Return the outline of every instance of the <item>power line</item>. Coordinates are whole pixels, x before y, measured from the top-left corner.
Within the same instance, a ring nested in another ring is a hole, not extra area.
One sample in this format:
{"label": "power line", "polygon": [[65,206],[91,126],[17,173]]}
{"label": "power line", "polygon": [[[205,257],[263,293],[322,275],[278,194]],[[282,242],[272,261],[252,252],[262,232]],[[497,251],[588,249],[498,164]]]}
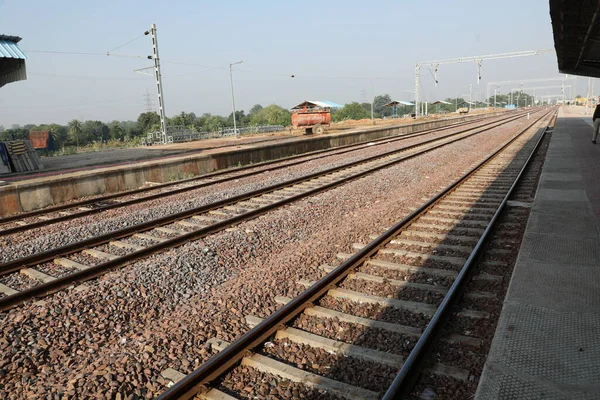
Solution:
{"label": "power line", "polygon": [[74,55],[78,55],[101,56],[105,56],[130,58],[147,59],[147,56],[134,55],[122,54],[97,53],[89,52],[76,52],[60,51],[38,50],[23,50],[27,53],[42,53],[51,54]]}
{"label": "power line", "polygon": [[53,74],[34,72],[28,72],[28,75],[44,76],[48,77],[61,78],[69,78],[87,80],[121,80],[142,81],[146,80],[139,78],[129,78],[109,77],[87,76],[71,75],[57,74]]}
{"label": "power line", "polygon": [[[251,73],[276,76],[285,77],[305,79],[325,79],[348,80],[400,80],[400,77],[362,77],[340,76],[327,76],[294,74],[268,71],[258,71],[254,70],[238,69],[239,72]],[[102,56],[123,57],[130,58],[147,59],[148,56],[133,55],[84,52],[50,51],[42,50],[25,50],[25,52],[34,53],[62,54],[67,55],[79,55]],[[207,68],[208,69],[197,73],[207,72],[211,70],[228,70],[228,66],[214,66],[184,62],[172,61],[163,61],[161,63],[166,64],[181,65],[186,66]],[[182,74],[177,76],[193,75],[191,74]],[[117,47],[122,47],[123,45]]]}
{"label": "power line", "polygon": [[140,98],[137,96],[133,97],[128,97],[117,99],[104,100],[87,103],[82,103],[65,105],[33,106],[25,106],[7,107],[3,107],[0,111],[28,108],[50,109],[55,108],[65,108],[85,106],[108,103],[113,103],[117,101],[127,101]]}
{"label": "power line", "polygon": [[109,53],[115,50],[131,43],[145,36],[147,34],[145,33],[129,41],[114,48],[110,50],[108,50],[106,54],[109,55]]}

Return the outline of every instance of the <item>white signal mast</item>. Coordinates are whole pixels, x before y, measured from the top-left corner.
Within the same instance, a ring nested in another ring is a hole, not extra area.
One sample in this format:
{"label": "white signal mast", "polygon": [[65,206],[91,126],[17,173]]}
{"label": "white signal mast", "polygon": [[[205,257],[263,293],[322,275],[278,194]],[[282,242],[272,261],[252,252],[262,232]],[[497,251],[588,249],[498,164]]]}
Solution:
{"label": "white signal mast", "polygon": [[419,106],[420,98],[419,94],[420,84],[420,71],[422,67],[432,67],[434,70],[434,74],[435,86],[437,87],[438,80],[437,73],[439,66],[444,64],[467,63],[477,63],[477,83],[479,84],[481,77],[481,65],[484,60],[511,58],[517,57],[532,56],[550,53],[554,50],[550,49],[542,49],[540,50],[535,50],[497,54],[478,56],[473,56],[442,60],[419,62],[415,63],[415,116],[419,117]]}

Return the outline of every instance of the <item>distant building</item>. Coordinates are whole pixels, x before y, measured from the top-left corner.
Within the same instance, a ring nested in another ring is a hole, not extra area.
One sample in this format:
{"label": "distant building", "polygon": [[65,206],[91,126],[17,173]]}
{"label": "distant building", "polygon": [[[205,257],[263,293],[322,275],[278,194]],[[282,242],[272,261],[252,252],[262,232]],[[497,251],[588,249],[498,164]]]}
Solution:
{"label": "distant building", "polygon": [[17,44],[21,39],[19,36],[0,35],[0,88],[9,83],[28,79],[27,78],[25,60],[27,59],[26,55],[20,49]]}

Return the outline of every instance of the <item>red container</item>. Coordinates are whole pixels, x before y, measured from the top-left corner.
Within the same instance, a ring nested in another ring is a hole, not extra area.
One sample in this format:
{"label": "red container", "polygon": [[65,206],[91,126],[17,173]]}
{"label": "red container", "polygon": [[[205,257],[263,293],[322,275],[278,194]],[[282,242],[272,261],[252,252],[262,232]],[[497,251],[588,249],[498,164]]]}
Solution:
{"label": "red container", "polygon": [[325,126],[329,125],[331,121],[331,111],[321,111],[301,110],[292,112],[292,124],[294,128],[303,127],[310,127],[319,124]]}

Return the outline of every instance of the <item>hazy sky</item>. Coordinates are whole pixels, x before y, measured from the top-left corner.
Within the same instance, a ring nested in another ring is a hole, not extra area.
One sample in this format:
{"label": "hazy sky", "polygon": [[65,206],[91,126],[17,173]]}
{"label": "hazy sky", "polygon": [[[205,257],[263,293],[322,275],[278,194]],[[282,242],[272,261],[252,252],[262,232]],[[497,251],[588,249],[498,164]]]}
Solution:
{"label": "hazy sky", "polygon": [[[96,55],[53,54],[42,51],[103,53],[143,34],[153,22],[157,24],[164,83],[166,113],[170,116],[182,112],[229,114],[231,109],[228,63],[240,60],[245,61],[234,72],[237,109],[247,110],[257,103],[265,105],[275,103],[288,108],[305,99],[339,102],[366,101],[374,94],[389,93],[394,99],[411,100],[413,95],[403,92],[414,88],[414,62],[554,47],[547,0],[459,1],[434,0],[428,1],[328,1],[324,2],[248,1],[61,0],[57,1],[0,0],[0,33],[21,36],[20,47],[27,53],[28,80],[9,84],[0,89],[0,123],[8,128],[12,124],[66,122],[71,119],[132,120],[146,110],[145,95],[149,90],[156,105],[154,79],[133,73],[134,69],[152,65],[152,60]],[[487,81],[494,81],[559,76],[555,53],[549,55],[483,62],[481,83],[477,85],[475,64],[456,64],[439,67],[439,86],[435,89],[428,69],[422,69],[422,92],[428,101],[468,94],[469,84],[473,84],[475,98],[484,99]],[[151,54],[151,39],[145,36],[115,51],[121,54],[145,56]],[[585,79],[579,79],[578,92],[585,92]],[[505,85],[501,90],[506,92],[516,85]]]}

